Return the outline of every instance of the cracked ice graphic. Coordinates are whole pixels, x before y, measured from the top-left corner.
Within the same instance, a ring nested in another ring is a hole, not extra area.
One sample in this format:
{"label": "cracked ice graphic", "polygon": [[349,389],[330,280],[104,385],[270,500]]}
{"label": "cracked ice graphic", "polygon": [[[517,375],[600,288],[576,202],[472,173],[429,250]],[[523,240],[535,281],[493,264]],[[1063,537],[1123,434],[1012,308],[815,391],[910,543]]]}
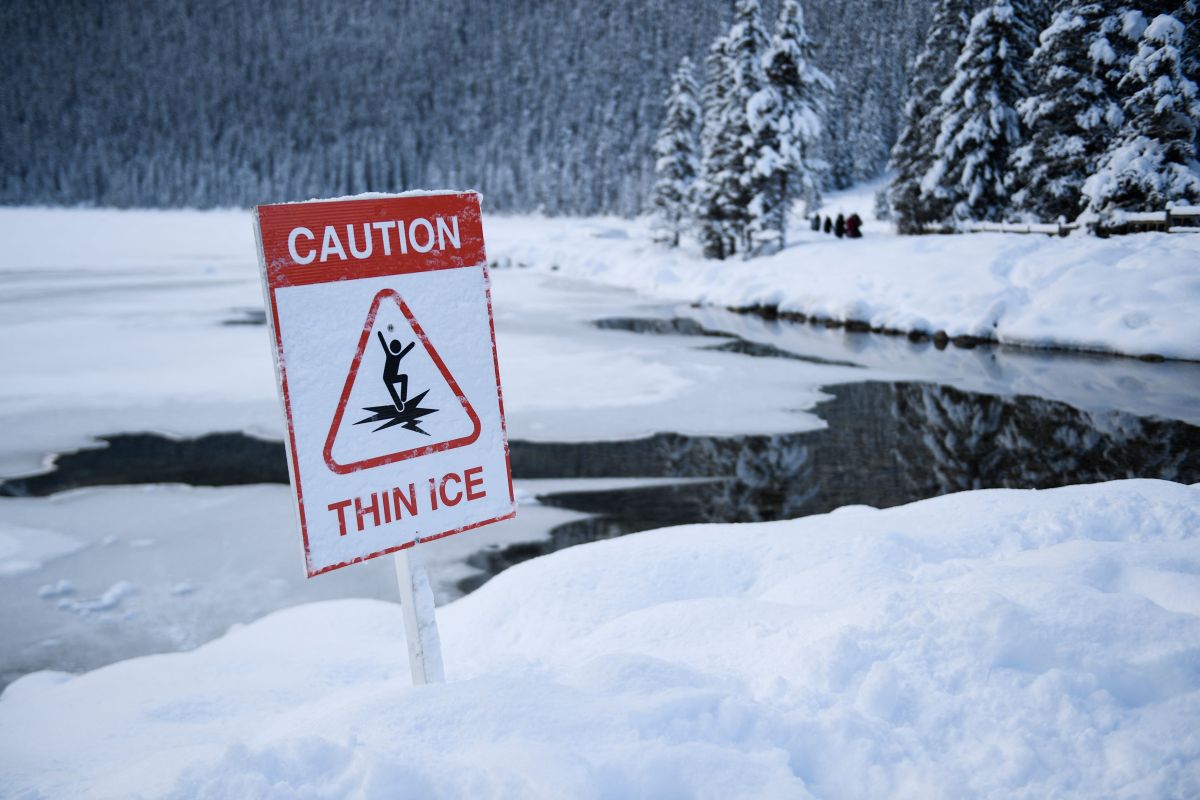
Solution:
{"label": "cracked ice graphic", "polygon": [[[428,432],[420,427],[421,419],[439,409],[421,407],[421,402],[428,393],[428,389],[409,399],[408,394],[408,374],[401,371],[401,361],[415,347],[415,341],[403,346],[398,339],[387,340],[381,330],[376,332],[385,355],[385,363],[382,377],[393,404],[363,407],[364,411],[372,412],[372,416],[356,421],[356,425],[381,421],[384,423],[372,431],[377,432],[398,425],[408,430],[428,436]],[[387,328],[390,334],[395,328],[390,323]]]}

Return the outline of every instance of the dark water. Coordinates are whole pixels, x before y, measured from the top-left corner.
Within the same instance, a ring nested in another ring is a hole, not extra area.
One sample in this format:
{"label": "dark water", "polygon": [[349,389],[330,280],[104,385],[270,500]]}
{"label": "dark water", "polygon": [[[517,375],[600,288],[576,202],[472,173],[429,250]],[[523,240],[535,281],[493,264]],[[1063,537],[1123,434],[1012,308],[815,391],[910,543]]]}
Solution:
{"label": "dark water", "polygon": [[[571,545],[662,526],[698,522],[765,521],[825,512],[850,503],[886,507],[961,490],[988,488],[1041,488],[1135,477],[1200,483],[1200,427],[1178,420],[1144,417],[1121,411],[1086,411],[1045,398],[980,394],[931,383],[862,381],[826,389],[833,397],[815,409],[828,426],[822,430],[767,436],[705,437],[664,434],[628,441],[577,443],[511,442],[512,467],[516,478],[680,477],[714,480],[664,487],[554,493],[540,498],[542,503],[590,513],[595,516],[556,527],[547,539],[478,553],[470,561],[485,574],[461,585],[466,592],[512,564]],[[0,482],[0,496],[42,496],[82,486],[171,482],[209,486],[288,481],[283,445],[232,432],[179,440],[141,432],[105,437],[103,446],[60,455],[50,473]]]}

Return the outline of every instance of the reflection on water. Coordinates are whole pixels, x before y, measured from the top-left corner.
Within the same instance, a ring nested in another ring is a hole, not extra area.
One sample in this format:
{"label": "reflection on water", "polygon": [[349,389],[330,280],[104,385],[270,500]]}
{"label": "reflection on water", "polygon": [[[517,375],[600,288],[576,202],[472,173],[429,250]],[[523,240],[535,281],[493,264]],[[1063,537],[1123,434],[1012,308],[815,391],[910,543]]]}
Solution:
{"label": "reflection on water", "polygon": [[772,436],[711,438],[665,434],[634,441],[574,444],[514,442],[513,470],[524,477],[674,476],[720,478],[716,482],[639,490],[564,493],[542,498],[543,502],[599,515],[552,530],[550,540],[479,555],[476,566],[493,573],[521,560],[584,541],[672,524],[774,520],[825,512],[850,503],[886,507],[957,491],[993,488],[1045,488],[1126,478],[1157,478],[1189,483],[1200,482],[1200,427],[1181,421],[1136,416],[1124,411],[1084,411],[1060,402],[1035,397],[986,395],[934,384],[874,381],[831,387],[834,398],[817,408],[828,427],[820,431]]}
{"label": "reflection on water", "polygon": [[[567,546],[661,526],[689,523],[775,520],[825,512],[850,503],[886,507],[956,491],[989,488],[1045,488],[1131,477],[1160,478],[1192,484],[1200,479],[1200,365],[1182,362],[1151,364],[1131,359],[986,347],[936,349],[928,342],[780,322],[709,308],[668,308],[666,317],[614,317],[596,321],[600,329],[643,334],[695,337],[697,348],[754,357],[808,362],[809,378],[832,397],[814,409],[827,426],[815,431],[765,436],[706,437],[664,433],[636,440],[597,442],[511,442],[515,478],[704,477],[702,483],[614,490],[558,492],[538,498],[542,503],[595,515],[558,526],[543,540],[478,552],[468,562],[484,573],[461,582],[466,592],[511,564]],[[121,434],[105,438],[104,446],[60,455],[52,472],[0,483],[0,495],[45,495],[81,486],[170,481],[215,486],[288,480],[282,445],[234,432],[179,440],[152,434]],[[680,409],[691,418],[702,411]]]}

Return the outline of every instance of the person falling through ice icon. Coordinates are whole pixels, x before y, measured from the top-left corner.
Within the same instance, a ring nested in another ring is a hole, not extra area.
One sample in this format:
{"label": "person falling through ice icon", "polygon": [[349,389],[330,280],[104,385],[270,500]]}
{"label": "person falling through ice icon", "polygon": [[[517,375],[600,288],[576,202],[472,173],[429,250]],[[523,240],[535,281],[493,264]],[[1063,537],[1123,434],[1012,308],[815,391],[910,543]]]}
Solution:
{"label": "person falling through ice icon", "polygon": [[[376,332],[384,351],[385,359],[382,375],[383,382],[392,400],[392,405],[367,406],[362,409],[372,414],[354,424],[383,423],[372,430],[376,432],[397,426],[424,435],[430,434],[421,428],[422,419],[439,409],[421,406],[429,392],[428,388],[409,399],[409,374],[402,370],[401,361],[416,346],[414,341],[403,347],[398,339],[388,339],[381,330]],[[392,326],[388,325],[388,332],[392,332]]]}
{"label": "person falling through ice icon", "polygon": [[[415,345],[415,341],[401,348],[401,342],[397,339],[392,339],[390,343],[386,341],[382,331],[378,331],[377,335],[385,353],[385,363],[383,375],[383,379],[398,413],[403,413],[407,402],[408,380],[408,374],[400,372],[400,362]],[[401,385],[398,393],[396,388],[397,383]]]}

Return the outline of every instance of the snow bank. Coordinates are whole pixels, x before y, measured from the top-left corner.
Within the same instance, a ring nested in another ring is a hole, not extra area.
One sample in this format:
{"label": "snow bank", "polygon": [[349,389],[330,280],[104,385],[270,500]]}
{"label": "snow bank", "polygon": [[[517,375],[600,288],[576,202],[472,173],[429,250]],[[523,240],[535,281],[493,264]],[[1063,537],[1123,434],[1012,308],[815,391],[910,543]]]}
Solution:
{"label": "snow bank", "polygon": [[1082,233],[1067,238],[994,233],[947,236],[900,237],[870,225],[863,240],[841,240],[819,233],[793,231],[793,245],[773,257],[751,260],[707,261],[691,250],[673,251],[652,243],[642,221],[485,217],[488,256],[502,262],[557,266],[566,273],[633,288],[665,298],[735,307],[762,305],[830,320],[865,322],[876,328],[983,337],[1011,344],[1079,349],[1200,360],[1200,234],[1145,234],[1099,239]]}
{"label": "snow bank", "polygon": [[856,507],[791,522],[674,528],[569,549],[516,567],[440,613],[450,683],[416,690],[408,685],[399,609],[381,601],[341,601],[292,607],[188,653],[138,658],[76,677],[40,672],[13,683],[0,699],[0,795],[52,798],[123,797],[735,797],[1198,796],[1200,780],[1200,488],[1148,480],[1039,491],[966,492],[885,511]]}

